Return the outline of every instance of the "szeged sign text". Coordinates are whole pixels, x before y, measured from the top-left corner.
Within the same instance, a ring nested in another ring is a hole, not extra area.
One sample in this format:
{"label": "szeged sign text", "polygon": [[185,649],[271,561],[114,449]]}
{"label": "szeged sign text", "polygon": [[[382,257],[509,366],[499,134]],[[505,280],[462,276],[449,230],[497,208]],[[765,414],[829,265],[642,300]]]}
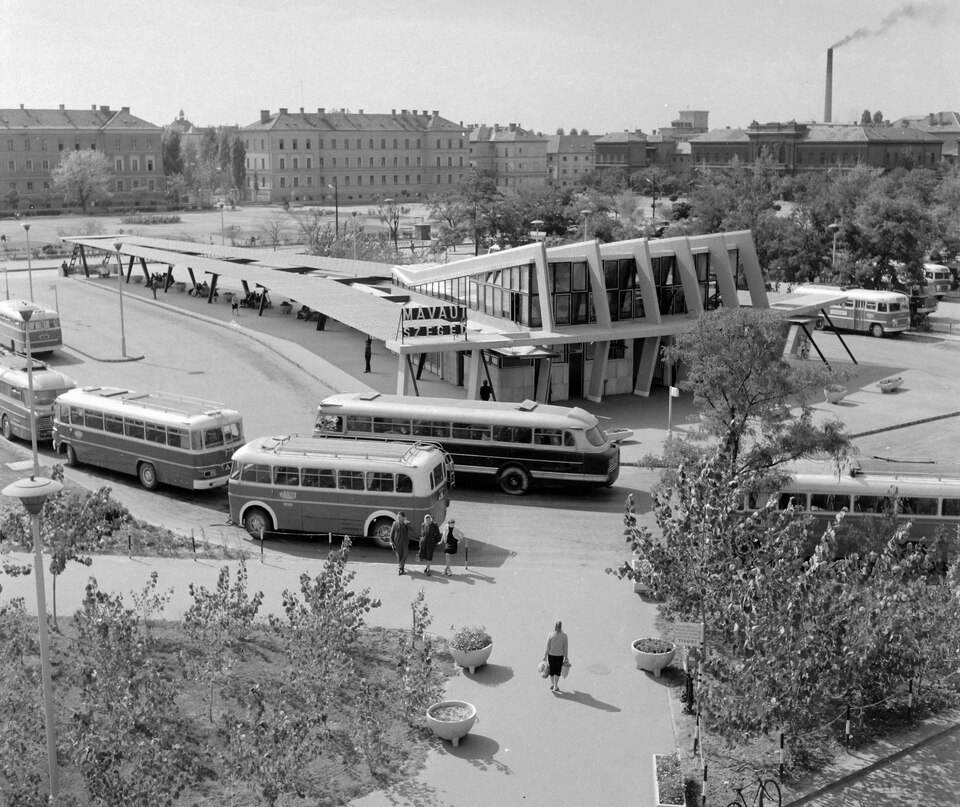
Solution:
{"label": "szeged sign text", "polygon": [[457,336],[466,334],[467,320],[467,306],[453,305],[438,305],[434,306],[405,307],[401,311],[401,334],[403,338],[416,337],[443,336]]}

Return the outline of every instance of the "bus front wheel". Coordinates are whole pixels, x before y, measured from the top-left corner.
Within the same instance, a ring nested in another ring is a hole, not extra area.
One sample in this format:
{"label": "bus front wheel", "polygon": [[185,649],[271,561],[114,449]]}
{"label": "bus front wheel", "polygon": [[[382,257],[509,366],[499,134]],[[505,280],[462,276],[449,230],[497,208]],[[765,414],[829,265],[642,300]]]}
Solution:
{"label": "bus front wheel", "polygon": [[525,469],[519,466],[509,466],[502,470],[498,478],[498,484],[504,492],[513,495],[523,495],[528,491],[530,484],[530,475]]}
{"label": "bus front wheel", "polygon": [[145,462],[140,464],[138,471],[138,477],[143,487],[148,490],[152,490],[156,488],[158,484],[157,476],[155,467],[150,463]]}
{"label": "bus front wheel", "polygon": [[393,523],[391,519],[387,518],[378,518],[373,523],[370,530],[370,535],[377,546],[384,549],[392,549],[391,536]]}
{"label": "bus front wheel", "polygon": [[5,415],[3,415],[2,420],[2,433],[4,437],[8,440],[12,440],[12,430],[9,418]]}
{"label": "bus front wheel", "polygon": [[268,513],[261,508],[256,507],[250,509],[244,514],[243,519],[244,527],[251,536],[260,537],[261,533],[266,534],[272,529],[272,525]]}
{"label": "bus front wheel", "polygon": [[67,465],[71,467],[75,467],[79,464],[77,458],[76,452],[72,445],[67,444],[65,448],[66,460]]}
{"label": "bus front wheel", "polygon": [[881,324],[875,322],[871,327],[870,331],[872,336],[878,338],[882,337],[884,334],[884,330]]}
{"label": "bus front wheel", "polygon": [[818,316],[815,322],[814,326],[816,330],[823,330],[825,326],[825,322],[823,316]]}

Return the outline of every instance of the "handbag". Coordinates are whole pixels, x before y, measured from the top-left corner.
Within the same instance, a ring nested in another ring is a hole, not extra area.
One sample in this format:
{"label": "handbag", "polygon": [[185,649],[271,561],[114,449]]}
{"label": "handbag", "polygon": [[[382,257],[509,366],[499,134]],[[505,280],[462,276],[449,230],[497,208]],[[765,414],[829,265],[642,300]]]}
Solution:
{"label": "handbag", "polygon": [[565,660],[562,664],[561,673],[561,677],[565,679],[567,678],[570,669],[572,665],[569,660]]}
{"label": "handbag", "polygon": [[540,674],[541,678],[547,678],[549,674],[549,667],[546,661],[541,660],[538,666],[538,670]]}

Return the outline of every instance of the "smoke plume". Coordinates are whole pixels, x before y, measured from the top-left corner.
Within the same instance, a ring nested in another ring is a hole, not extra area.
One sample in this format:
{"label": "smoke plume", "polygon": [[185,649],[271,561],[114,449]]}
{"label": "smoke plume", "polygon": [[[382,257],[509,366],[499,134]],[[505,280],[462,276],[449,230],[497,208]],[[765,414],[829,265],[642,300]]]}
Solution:
{"label": "smoke plume", "polygon": [[876,37],[884,34],[903,20],[915,20],[932,25],[938,24],[946,14],[949,9],[940,3],[926,2],[909,2],[899,7],[882,19],[878,27],[873,29],[867,28],[860,28],[844,37],[831,47],[837,49],[855,40]]}

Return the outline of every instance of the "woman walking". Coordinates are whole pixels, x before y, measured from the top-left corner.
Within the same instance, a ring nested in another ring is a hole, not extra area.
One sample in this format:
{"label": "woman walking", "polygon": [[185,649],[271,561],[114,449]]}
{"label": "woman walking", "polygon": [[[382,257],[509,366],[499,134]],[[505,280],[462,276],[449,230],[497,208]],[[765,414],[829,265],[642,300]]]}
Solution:
{"label": "woman walking", "polygon": [[440,540],[440,532],[438,527],[431,516],[428,513],[424,518],[420,533],[419,554],[421,561],[425,563],[424,573],[429,577],[431,574],[431,566],[433,558],[434,550]]}
{"label": "woman walking", "polygon": [[558,620],[555,624],[554,631],[548,636],[544,659],[549,664],[549,675],[551,682],[551,691],[560,692],[558,684],[562,671],[562,667],[568,656],[568,638],[562,629],[562,622]]}
{"label": "woman walking", "polygon": [[451,565],[454,555],[456,555],[461,545],[462,545],[466,553],[467,547],[467,539],[464,533],[456,526],[456,522],[454,518],[449,518],[440,529],[443,548],[445,564],[444,576],[451,576]]}

